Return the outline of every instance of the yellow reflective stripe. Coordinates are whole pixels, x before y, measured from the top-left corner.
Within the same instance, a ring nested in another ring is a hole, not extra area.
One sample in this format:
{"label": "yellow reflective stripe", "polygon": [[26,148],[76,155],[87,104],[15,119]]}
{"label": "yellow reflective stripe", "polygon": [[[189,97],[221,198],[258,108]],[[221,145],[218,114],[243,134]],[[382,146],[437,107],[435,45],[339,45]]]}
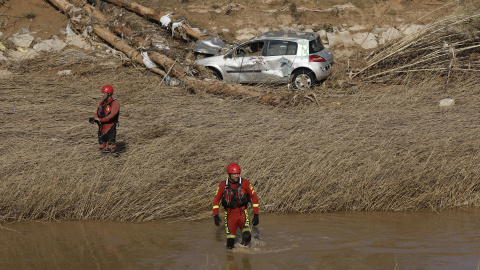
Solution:
{"label": "yellow reflective stripe", "polygon": [[235,235],[227,235],[227,238],[235,238]]}
{"label": "yellow reflective stripe", "polygon": [[259,204],[253,204],[253,207],[259,207]]}
{"label": "yellow reflective stripe", "polygon": [[248,212],[246,208],[244,211],[245,217],[245,221],[244,226],[245,228],[249,228],[250,224],[250,222],[249,224],[250,220],[248,216]]}
{"label": "yellow reflective stripe", "polygon": [[212,209],[218,209],[220,207],[217,205],[212,207],[214,208]]}
{"label": "yellow reflective stripe", "polygon": [[244,228],[242,231],[242,233],[246,231],[250,231],[250,228]]}
{"label": "yellow reflective stripe", "polygon": [[225,231],[227,235],[231,235],[230,231],[228,227],[228,213],[229,212],[225,211],[224,219],[224,223]]}

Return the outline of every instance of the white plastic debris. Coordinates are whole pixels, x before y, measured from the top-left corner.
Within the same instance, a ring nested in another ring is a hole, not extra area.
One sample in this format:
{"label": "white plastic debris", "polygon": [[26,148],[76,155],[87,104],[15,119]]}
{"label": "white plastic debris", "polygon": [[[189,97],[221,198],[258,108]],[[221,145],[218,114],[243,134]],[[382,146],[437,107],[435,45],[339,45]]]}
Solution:
{"label": "white plastic debris", "polygon": [[439,102],[439,106],[443,107],[448,106],[454,106],[455,104],[455,103],[454,99],[448,98],[444,99],[443,99]]}
{"label": "white plastic debris", "polygon": [[169,24],[171,21],[170,16],[171,18],[171,14],[169,14],[162,16],[162,18],[160,19],[160,23],[161,23],[163,27],[167,28]]}
{"label": "white plastic debris", "polygon": [[448,43],[444,42],[442,49],[444,53],[448,53],[449,51],[449,47]]}
{"label": "white plastic debris", "polygon": [[143,60],[143,61],[145,65],[148,69],[154,68],[158,67],[157,66],[149,57],[147,52],[146,51],[142,51],[141,53]]}
{"label": "white plastic debris", "polygon": [[90,35],[88,34],[93,32],[93,30],[92,26],[87,26],[84,30],[82,34],[83,37],[86,38],[89,36]]}
{"label": "white plastic debris", "polygon": [[155,47],[162,50],[170,50],[169,46],[164,45],[160,44],[154,44]]}
{"label": "white plastic debris", "polygon": [[181,27],[182,26],[182,22],[178,22],[176,23],[172,23],[172,37],[174,34],[174,32],[177,27]]}
{"label": "white plastic debris", "polygon": [[66,34],[68,37],[75,36],[75,34],[71,28],[68,22],[66,29]]}
{"label": "white plastic debris", "polygon": [[57,74],[57,75],[62,76],[66,76],[71,75],[72,71],[71,73],[71,70],[60,70],[62,71],[58,71]]}

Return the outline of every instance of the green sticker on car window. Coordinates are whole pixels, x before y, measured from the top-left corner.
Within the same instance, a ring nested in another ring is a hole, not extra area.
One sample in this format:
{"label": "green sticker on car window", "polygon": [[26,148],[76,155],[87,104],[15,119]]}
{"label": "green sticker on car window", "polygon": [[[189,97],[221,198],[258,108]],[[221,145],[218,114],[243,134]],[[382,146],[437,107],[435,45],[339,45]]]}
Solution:
{"label": "green sticker on car window", "polygon": [[308,56],[309,53],[308,48],[308,47],[305,40],[302,40],[300,44],[301,44],[302,48],[301,46],[301,60],[303,60],[303,56]]}

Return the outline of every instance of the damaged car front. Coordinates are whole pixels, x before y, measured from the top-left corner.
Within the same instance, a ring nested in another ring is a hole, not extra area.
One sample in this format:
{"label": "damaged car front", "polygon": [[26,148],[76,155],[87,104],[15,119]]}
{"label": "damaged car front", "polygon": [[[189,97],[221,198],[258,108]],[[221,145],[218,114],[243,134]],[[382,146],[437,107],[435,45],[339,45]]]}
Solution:
{"label": "damaged car front", "polygon": [[213,56],[198,60],[197,63],[210,69],[217,79],[237,83],[291,83],[294,88],[300,90],[310,89],[319,81],[323,81],[331,75],[334,58],[332,53],[324,47],[318,34],[314,33],[286,31],[273,31],[264,33],[245,42],[236,47],[224,55]]}

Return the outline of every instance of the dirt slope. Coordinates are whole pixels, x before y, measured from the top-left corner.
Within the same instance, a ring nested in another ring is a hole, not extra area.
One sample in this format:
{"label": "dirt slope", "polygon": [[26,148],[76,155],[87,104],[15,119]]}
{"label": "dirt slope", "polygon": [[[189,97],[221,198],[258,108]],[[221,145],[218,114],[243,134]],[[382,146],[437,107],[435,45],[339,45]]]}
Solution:
{"label": "dirt slope", "polygon": [[[452,11],[451,9],[445,9],[432,15],[427,14],[449,2],[440,0],[424,1],[409,1],[401,0],[379,1],[374,0],[362,1],[342,1],[338,0],[322,1],[282,1],[271,0],[255,1],[245,0],[233,2],[229,1],[201,1],[191,0],[165,1],[141,0],[136,3],[152,8],[161,13],[168,14],[178,14],[184,17],[191,26],[212,35],[221,37],[227,42],[234,42],[239,35],[246,29],[257,33],[263,30],[281,29],[283,27],[290,27],[301,28],[307,26],[313,26],[314,30],[325,29],[331,27],[343,27],[360,25],[369,28],[381,27],[412,23],[423,24],[433,20],[432,16],[440,17]],[[3,0],[4,4],[0,5],[2,40],[10,35],[27,30],[35,33],[38,38],[45,39],[53,35],[58,35],[60,30],[65,29],[68,19],[64,14],[56,11],[48,1],[42,0]],[[103,10],[106,14],[113,15],[119,25],[126,23],[127,12],[108,3]],[[350,5],[354,8],[341,8]],[[81,4],[81,0],[73,1]]]}
{"label": "dirt slope", "polygon": [[[400,0],[382,1],[277,1],[273,0],[255,1],[244,0],[235,2],[225,1],[197,1],[193,0],[165,1],[141,0],[139,4],[153,9],[162,14],[175,14],[183,17],[190,26],[210,35],[219,37],[229,45],[265,31],[280,29],[286,29],[337,30],[352,28],[372,29],[391,27],[402,25],[427,23],[452,12],[463,3],[436,0],[428,1],[404,1]],[[30,47],[42,40],[65,35],[65,30],[69,21],[66,15],[58,11],[46,0],[4,0],[4,4],[0,5],[1,41],[10,50],[16,50],[10,39],[12,35],[27,33],[33,35],[36,39]],[[133,13],[112,4],[101,5],[100,1],[96,7],[102,10],[111,26],[125,26],[133,31],[132,36],[141,35],[151,42],[159,41],[171,48],[166,54],[173,59],[177,58],[183,61],[189,58],[194,45],[193,41],[186,41],[172,38],[167,31],[159,23],[146,20]],[[358,47],[347,47],[334,44],[331,48],[336,57],[336,66],[331,80],[327,81],[329,88],[341,85],[352,69],[357,69],[363,65],[364,57],[370,53]],[[92,68],[81,65],[52,65],[50,60],[53,56],[45,55],[45,59],[37,61],[41,66],[34,67],[35,63],[28,63],[33,70],[54,74],[64,69],[71,69],[77,73],[83,73],[85,69],[92,70]],[[108,61],[102,46],[95,51],[84,51],[84,53],[97,57],[103,53],[102,62]],[[117,65],[131,65],[120,55],[114,55],[113,60],[117,60]],[[105,42],[94,35],[88,37],[89,42],[96,44]],[[80,7],[85,4],[85,0],[71,1]]]}

